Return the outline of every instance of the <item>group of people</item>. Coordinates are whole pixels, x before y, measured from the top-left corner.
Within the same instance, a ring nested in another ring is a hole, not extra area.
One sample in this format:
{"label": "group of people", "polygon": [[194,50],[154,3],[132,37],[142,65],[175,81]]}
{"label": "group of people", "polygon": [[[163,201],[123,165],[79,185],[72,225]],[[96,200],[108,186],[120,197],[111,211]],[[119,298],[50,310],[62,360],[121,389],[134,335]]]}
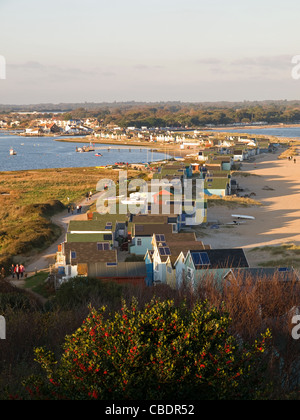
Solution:
{"label": "group of people", "polygon": [[[9,271],[12,277],[13,278],[17,277],[17,279],[23,278],[25,272],[25,268],[23,264],[15,264],[17,265],[12,264]],[[4,267],[2,266],[1,270],[0,271],[0,279],[4,280],[6,277],[6,272]]]}
{"label": "group of people", "polygon": [[86,195],[86,201],[92,200],[91,199],[93,194],[91,190],[90,192],[87,192]]}
{"label": "group of people", "polygon": [[15,278],[16,275],[17,279],[23,278],[25,272],[25,268],[23,264],[15,264],[17,265],[12,264],[11,268],[10,272],[11,271],[12,278]]}
{"label": "group of people", "polygon": [[[68,213],[70,213],[74,214],[75,209],[74,205],[68,205]],[[77,205],[76,208],[76,210],[77,214],[81,213],[82,210],[82,206],[81,205]]]}
{"label": "group of people", "polygon": [[[82,207],[81,205],[77,205],[76,208],[73,204],[69,204],[67,208],[68,208],[68,213],[74,214],[74,213],[76,209],[77,214],[80,214],[82,211]],[[87,202],[90,201],[93,195],[92,191],[86,193],[86,200]],[[70,200],[68,196],[68,201]]]}

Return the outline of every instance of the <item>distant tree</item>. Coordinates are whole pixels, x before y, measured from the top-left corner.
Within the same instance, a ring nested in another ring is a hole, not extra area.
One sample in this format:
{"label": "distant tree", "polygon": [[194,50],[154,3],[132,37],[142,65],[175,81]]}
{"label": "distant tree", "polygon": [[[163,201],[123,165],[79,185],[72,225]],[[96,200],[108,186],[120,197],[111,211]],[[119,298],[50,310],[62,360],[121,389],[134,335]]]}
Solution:
{"label": "distant tree", "polygon": [[64,121],[68,121],[73,119],[73,117],[71,113],[67,113],[63,115],[63,119]]}

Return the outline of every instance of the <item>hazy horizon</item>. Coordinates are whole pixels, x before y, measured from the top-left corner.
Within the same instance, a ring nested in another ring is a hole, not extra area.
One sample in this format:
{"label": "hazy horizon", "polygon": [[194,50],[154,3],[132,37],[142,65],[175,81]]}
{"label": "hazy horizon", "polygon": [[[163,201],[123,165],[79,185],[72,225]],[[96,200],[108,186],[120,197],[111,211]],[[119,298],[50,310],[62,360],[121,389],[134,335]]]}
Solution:
{"label": "hazy horizon", "polygon": [[44,103],[131,102],[233,102],[275,100],[298,100],[300,89],[300,81],[292,78],[292,58],[300,53],[298,23],[300,3],[295,0],[288,0],[283,4],[277,0],[228,1],[214,0],[153,0],[149,2],[134,0],[123,1],[119,0],[86,0],[83,4],[80,0],[48,1],[40,2],[36,0],[1,0],[0,55],[6,60],[6,80],[0,80],[0,103],[9,105],[40,104]]}

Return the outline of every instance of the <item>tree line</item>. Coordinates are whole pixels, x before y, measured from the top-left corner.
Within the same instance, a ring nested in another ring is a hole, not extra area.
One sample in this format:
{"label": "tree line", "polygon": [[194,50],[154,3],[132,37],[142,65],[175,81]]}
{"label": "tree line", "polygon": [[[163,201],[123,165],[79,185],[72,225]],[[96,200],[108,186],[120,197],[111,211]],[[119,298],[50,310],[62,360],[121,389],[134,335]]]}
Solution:
{"label": "tree line", "polygon": [[78,108],[63,114],[63,118],[71,119],[82,118],[96,118],[102,125],[115,124],[123,128],[131,126],[139,128],[144,126],[148,128],[153,127],[203,127],[209,125],[218,125],[245,124],[263,122],[270,124],[275,123],[295,123],[300,121],[300,102],[273,102],[269,103],[256,103],[206,104],[196,103],[192,104],[180,103],[150,104],[121,104],[118,106],[104,106],[99,108],[91,109],[83,107]]}
{"label": "tree line", "polygon": [[248,124],[262,122],[269,124],[279,123],[292,124],[300,121],[300,101],[266,101],[250,102],[243,102],[188,103],[178,102],[165,102],[149,103],[137,102],[107,103],[61,104],[57,105],[47,104],[24,106],[16,106],[0,105],[1,117],[6,120],[10,118],[13,112],[25,112],[34,110],[42,114],[32,114],[18,115],[18,119],[29,122],[34,119],[41,117],[45,118],[53,116],[56,111],[61,113],[55,117],[64,120],[90,118],[94,118],[102,125],[115,124],[123,128],[131,126],[139,128],[144,126],[148,128],[155,127],[183,127],[199,128],[211,125]]}

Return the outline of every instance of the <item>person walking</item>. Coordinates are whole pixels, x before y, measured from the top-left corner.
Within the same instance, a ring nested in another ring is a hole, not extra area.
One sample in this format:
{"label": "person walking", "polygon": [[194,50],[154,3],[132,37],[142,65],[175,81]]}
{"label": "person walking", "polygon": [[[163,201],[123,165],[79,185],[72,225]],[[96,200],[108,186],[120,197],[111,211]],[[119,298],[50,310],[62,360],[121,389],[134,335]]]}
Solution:
{"label": "person walking", "polygon": [[5,278],[5,269],[2,265],[1,272],[1,280],[4,280]]}
{"label": "person walking", "polygon": [[12,264],[10,270],[12,277],[13,279],[15,276],[15,270],[14,272],[15,268],[14,264]]}
{"label": "person walking", "polygon": [[20,269],[19,264],[16,264],[15,269],[15,273],[17,277],[18,281],[20,277]]}
{"label": "person walking", "polygon": [[20,276],[22,279],[25,271],[25,268],[23,264],[21,264],[19,268],[20,268]]}

